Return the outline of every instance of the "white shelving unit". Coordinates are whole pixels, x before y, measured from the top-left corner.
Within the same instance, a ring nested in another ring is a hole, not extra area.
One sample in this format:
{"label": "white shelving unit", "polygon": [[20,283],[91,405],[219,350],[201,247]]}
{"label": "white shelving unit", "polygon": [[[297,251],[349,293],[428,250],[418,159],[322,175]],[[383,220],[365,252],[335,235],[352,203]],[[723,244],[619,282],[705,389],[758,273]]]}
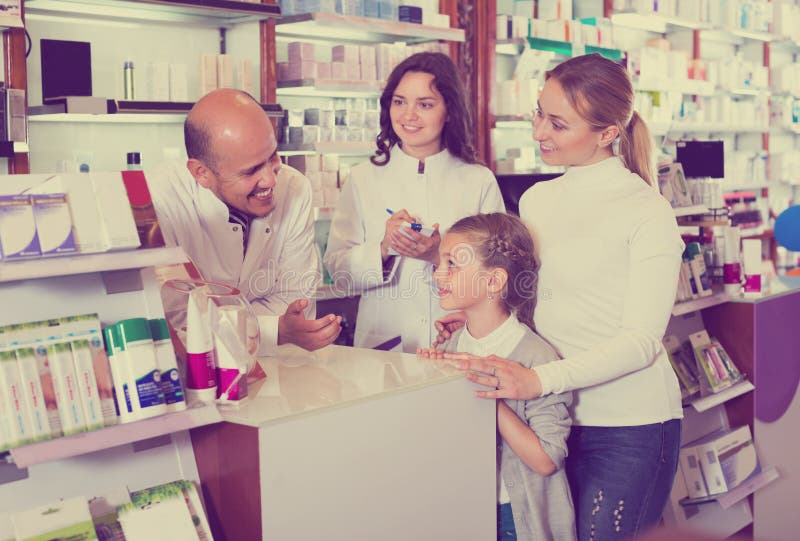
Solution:
{"label": "white shelving unit", "polygon": [[283,17],[277,21],[276,32],[279,36],[290,36],[318,40],[334,40],[364,42],[393,42],[397,41],[416,42],[439,40],[462,42],[466,39],[464,29],[438,27],[411,23],[325,13],[309,13]]}
{"label": "white shelving unit", "polygon": [[113,20],[165,22],[187,24],[194,26],[226,26],[281,16],[278,5],[232,0],[25,0],[26,17],[34,16],[85,17]]}
{"label": "white shelving unit", "polygon": [[371,141],[366,141],[362,142],[322,142],[302,144],[283,144],[279,145],[278,150],[279,154],[284,155],[315,154],[337,154],[345,156],[367,156],[373,154],[376,149],[375,143]]}
{"label": "white shelving unit", "polygon": [[150,114],[146,113],[136,114],[89,114],[67,113],[58,113],[54,114],[30,115],[27,120],[32,123],[85,123],[108,124],[182,124],[185,120],[187,114]]}
{"label": "white shelving unit", "polygon": [[184,411],[157,416],[149,419],[108,427],[93,431],[35,443],[12,449],[10,454],[16,467],[25,468],[39,464],[90,453],[123,445],[219,422],[224,420],[215,405],[207,405],[201,407],[191,408]]}
{"label": "white shelving unit", "polygon": [[381,89],[380,84],[375,81],[357,81],[326,79],[301,79],[303,80],[279,81],[277,85],[277,96],[309,96],[316,97],[320,96],[337,97],[379,97]]}
{"label": "white shelving unit", "polygon": [[748,496],[765,487],[780,477],[777,468],[770,467],[755,474],[730,491],[724,493],[706,497],[693,499],[685,498],[680,501],[681,506],[688,507],[698,505],[708,504],[716,502],[723,509],[728,509]]}
{"label": "white shelving unit", "polygon": [[672,313],[673,316],[679,316],[714,306],[730,301],[731,297],[724,293],[720,292],[708,296],[677,303],[673,306]]}
{"label": "white shelving unit", "polygon": [[177,263],[183,263],[189,260],[181,248],[176,247],[159,248],[85,254],[46,258],[35,258],[17,261],[7,261],[0,263],[0,283],[43,278],[140,268]]}
{"label": "white shelving unit", "polygon": [[[10,511],[26,509],[63,498],[81,495],[89,497],[106,495],[125,487],[136,490],[178,478],[200,482],[187,429],[221,421],[215,407],[203,407],[18,447],[9,451],[14,463],[0,465],[0,508]],[[159,248],[32,260],[0,264],[0,305],[14,308],[0,311],[0,326],[87,313],[96,313],[104,326],[117,321],[134,317],[165,317],[154,266],[184,263],[187,259],[181,248]]]}
{"label": "white shelving unit", "polygon": [[752,391],[756,388],[750,381],[745,380],[734,385],[717,393],[691,401],[691,405],[696,411],[701,412],[709,410],[713,407],[724,403],[738,396],[740,396]]}

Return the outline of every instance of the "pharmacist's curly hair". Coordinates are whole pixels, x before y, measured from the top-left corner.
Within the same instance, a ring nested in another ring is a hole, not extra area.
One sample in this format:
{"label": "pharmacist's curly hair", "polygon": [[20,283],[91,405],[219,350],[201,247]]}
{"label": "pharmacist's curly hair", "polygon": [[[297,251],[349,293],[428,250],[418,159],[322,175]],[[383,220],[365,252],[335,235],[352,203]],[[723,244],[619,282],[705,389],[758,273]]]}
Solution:
{"label": "pharmacist's curly hair", "polygon": [[380,99],[381,110],[380,115],[380,132],[376,139],[377,150],[370,160],[374,165],[383,166],[389,162],[391,149],[401,141],[393,129],[390,116],[390,110],[394,93],[403,76],[409,72],[423,72],[434,76],[433,84],[444,100],[446,111],[446,119],[441,136],[442,144],[452,155],[470,164],[479,163],[472,140],[472,121],[466,102],[464,86],[454,62],[446,54],[430,52],[421,52],[410,56],[396,66],[388,78]]}
{"label": "pharmacist's curly hair", "polygon": [[534,242],[528,229],[518,217],[504,213],[490,213],[470,216],[461,219],[451,226],[447,233],[457,233],[465,235],[477,258],[485,269],[501,268],[506,271],[508,277],[506,285],[501,295],[507,309],[515,313],[519,321],[527,325],[534,331],[533,315],[537,299],[538,270],[539,266],[534,255]]}

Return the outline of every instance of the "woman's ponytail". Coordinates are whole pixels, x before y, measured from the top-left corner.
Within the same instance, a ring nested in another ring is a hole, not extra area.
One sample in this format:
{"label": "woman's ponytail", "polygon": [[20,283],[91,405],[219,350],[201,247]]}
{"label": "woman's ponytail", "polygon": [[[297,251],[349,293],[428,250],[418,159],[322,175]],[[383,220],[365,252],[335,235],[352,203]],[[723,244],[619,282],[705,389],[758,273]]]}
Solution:
{"label": "woman's ponytail", "polygon": [[619,146],[619,153],[628,169],[637,174],[650,185],[654,185],[655,177],[652,164],[653,145],[649,130],[645,122],[635,110],[630,120],[624,131],[620,133]]}

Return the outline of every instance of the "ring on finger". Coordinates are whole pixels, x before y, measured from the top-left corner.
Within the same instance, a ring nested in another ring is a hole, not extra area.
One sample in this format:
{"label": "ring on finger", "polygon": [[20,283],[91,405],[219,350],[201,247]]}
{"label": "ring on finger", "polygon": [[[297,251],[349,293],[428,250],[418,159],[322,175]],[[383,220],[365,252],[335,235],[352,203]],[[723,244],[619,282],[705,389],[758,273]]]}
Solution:
{"label": "ring on finger", "polygon": [[496,367],[493,366],[492,369],[491,374],[492,376],[496,376]]}

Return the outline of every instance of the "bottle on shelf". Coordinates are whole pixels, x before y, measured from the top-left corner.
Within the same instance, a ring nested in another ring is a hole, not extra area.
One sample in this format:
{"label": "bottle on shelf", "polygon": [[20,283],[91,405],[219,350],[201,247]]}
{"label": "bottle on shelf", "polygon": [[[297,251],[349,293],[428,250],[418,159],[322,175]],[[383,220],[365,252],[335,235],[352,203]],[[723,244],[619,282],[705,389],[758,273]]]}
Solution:
{"label": "bottle on shelf", "polygon": [[141,156],[139,152],[128,152],[126,158],[126,164],[127,162],[126,170],[142,170],[141,160]]}
{"label": "bottle on shelf", "polygon": [[124,100],[134,100],[135,93],[134,92],[134,65],[133,61],[129,60],[125,60],[124,63],[123,73],[124,83]]}

